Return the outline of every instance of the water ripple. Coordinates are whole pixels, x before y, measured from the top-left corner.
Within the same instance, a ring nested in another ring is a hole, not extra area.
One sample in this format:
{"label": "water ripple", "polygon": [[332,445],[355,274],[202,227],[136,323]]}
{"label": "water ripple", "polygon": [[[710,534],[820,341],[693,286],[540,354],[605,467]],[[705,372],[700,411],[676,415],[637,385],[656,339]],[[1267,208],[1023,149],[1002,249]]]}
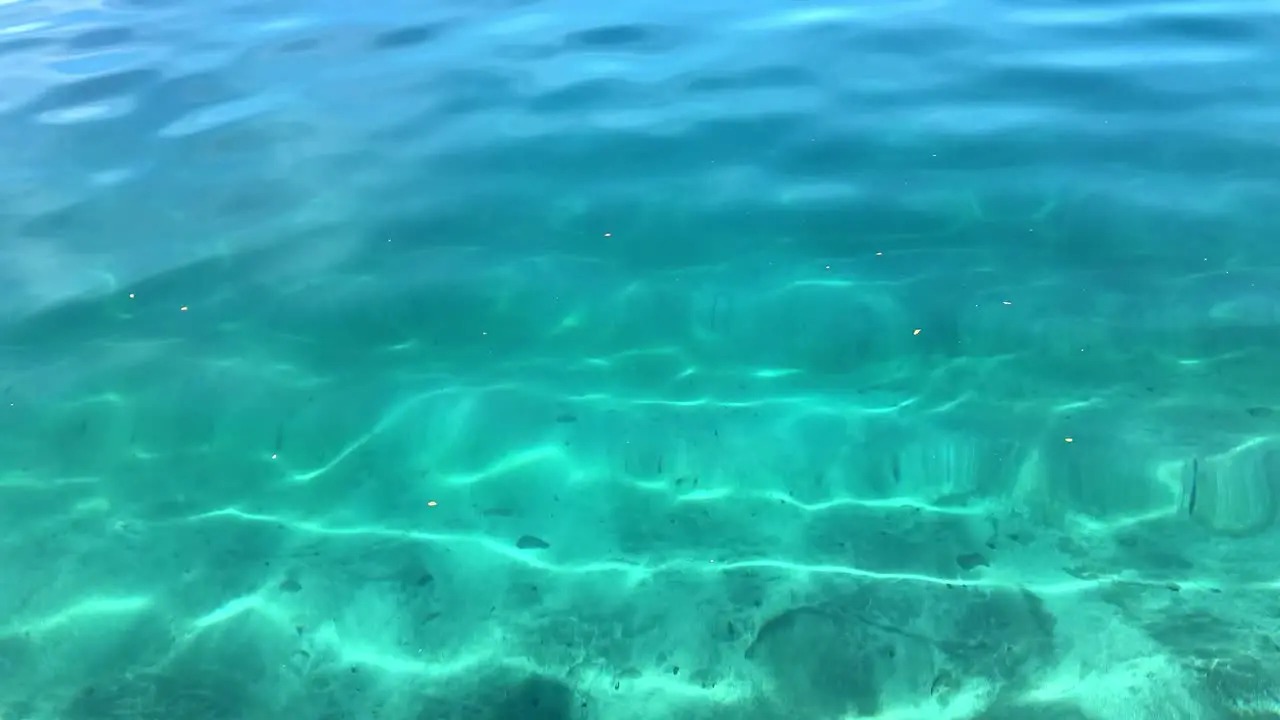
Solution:
{"label": "water ripple", "polygon": [[[414,717],[497,673],[542,671],[564,709],[609,719],[662,698],[692,704],[655,717],[833,717],[855,707],[869,715],[963,717],[1034,717],[1052,696],[1066,716],[1227,717],[1276,675],[1272,631],[1280,486],[1275,359],[1280,355],[1280,143],[1280,13],[1272,0],[918,0],[856,4],[587,2],[583,0],[309,0],[0,0],[0,548],[6,573],[0,598],[0,716],[30,718],[259,716],[245,689],[270,686],[277,716],[399,718],[397,707],[324,705],[392,695]],[[746,707],[774,685],[803,705],[825,670],[781,661],[805,627],[851,632],[823,661],[842,668],[880,667],[848,648],[893,655],[892,671],[839,685],[820,713]],[[525,707],[504,690],[501,717],[528,716]],[[101,638],[124,659],[83,647]],[[458,703],[484,715],[490,698]]]}

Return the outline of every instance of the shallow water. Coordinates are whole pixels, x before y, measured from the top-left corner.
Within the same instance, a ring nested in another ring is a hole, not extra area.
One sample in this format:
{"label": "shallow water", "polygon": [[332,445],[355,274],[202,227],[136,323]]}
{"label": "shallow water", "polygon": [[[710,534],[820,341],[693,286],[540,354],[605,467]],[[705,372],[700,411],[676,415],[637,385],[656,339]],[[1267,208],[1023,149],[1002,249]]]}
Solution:
{"label": "shallow water", "polygon": [[471,719],[1228,718],[1280,713],[1280,616],[1275,609],[1280,471],[1280,145],[1280,11],[1267,2],[693,3],[542,1],[401,3],[112,1],[96,4],[10,0],[0,3],[0,516],[0,717],[10,720],[161,718]]}

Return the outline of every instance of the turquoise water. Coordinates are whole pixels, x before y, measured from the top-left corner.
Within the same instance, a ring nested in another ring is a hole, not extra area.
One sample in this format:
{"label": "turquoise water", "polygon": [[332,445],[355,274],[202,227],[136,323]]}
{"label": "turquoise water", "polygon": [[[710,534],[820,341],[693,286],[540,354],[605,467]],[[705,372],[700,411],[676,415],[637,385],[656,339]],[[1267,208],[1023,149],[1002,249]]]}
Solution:
{"label": "turquoise water", "polygon": [[1270,2],[1139,2],[671,3],[477,0],[416,3],[5,0],[0,2],[0,712],[3,720],[464,720],[1229,719],[1280,713],[1280,241],[1280,11]]}

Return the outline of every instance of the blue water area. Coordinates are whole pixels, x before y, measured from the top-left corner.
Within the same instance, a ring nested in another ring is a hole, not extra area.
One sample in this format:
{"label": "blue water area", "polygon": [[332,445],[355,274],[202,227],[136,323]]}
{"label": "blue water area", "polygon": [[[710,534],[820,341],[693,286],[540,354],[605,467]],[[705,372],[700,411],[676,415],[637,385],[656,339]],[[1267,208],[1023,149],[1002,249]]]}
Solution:
{"label": "blue water area", "polygon": [[0,0],[0,717],[9,720],[818,720],[881,719],[1222,720],[1280,714],[1280,104],[1280,7],[1269,0],[987,0],[659,2],[563,0],[312,1]]}

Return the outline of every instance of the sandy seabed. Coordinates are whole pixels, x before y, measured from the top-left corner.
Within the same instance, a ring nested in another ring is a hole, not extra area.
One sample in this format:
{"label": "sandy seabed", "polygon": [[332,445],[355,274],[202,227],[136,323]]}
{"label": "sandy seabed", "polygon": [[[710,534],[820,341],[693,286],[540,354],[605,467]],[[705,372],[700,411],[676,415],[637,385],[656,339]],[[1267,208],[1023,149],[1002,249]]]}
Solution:
{"label": "sandy seabed", "polygon": [[572,291],[567,276],[590,274],[572,260],[493,266],[492,292],[452,287],[382,312],[336,310],[381,290],[335,280],[322,295],[302,289],[267,310],[249,293],[231,300],[162,284],[60,310],[42,322],[83,329],[75,353],[17,368],[4,396],[0,613],[0,717],[10,720],[269,718],[414,720],[984,718],[1236,718],[1280,713],[1280,617],[1275,566],[1277,481],[1273,337],[1242,331],[1229,306],[1189,331],[1154,330],[1109,296],[1055,317],[1028,290],[994,288],[976,304],[908,303],[930,279],[856,283],[845,267],[805,267],[765,288],[714,280],[712,268]]}

